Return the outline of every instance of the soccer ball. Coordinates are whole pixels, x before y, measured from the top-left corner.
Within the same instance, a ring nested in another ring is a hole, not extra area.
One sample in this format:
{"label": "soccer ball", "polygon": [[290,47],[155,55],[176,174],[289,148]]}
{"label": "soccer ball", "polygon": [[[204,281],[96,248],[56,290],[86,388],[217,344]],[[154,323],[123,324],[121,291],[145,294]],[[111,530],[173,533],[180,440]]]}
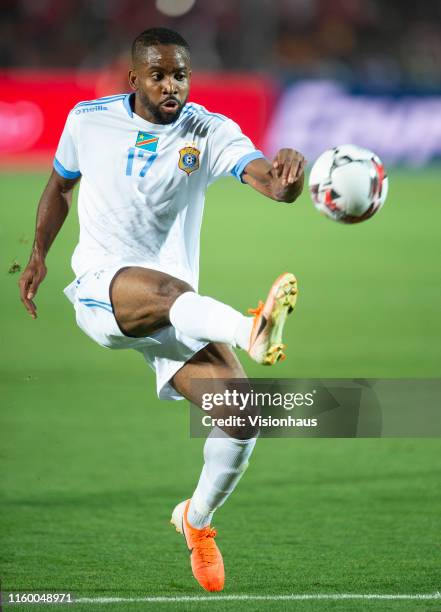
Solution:
{"label": "soccer ball", "polygon": [[309,189],[314,204],[317,209],[331,219],[339,222],[351,224],[363,221],[373,216],[384,204],[388,190],[388,179],[382,162],[372,151],[350,144],[339,146],[326,151],[317,159],[312,168],[309,179]]}

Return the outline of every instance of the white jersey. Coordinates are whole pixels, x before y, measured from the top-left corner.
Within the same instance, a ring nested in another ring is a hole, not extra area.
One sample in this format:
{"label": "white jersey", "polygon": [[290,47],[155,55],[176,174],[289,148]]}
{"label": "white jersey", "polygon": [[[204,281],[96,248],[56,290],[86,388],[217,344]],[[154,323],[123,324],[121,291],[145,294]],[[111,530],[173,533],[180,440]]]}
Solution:
{"label": "white jersey", "polygon": [[77,278],[91,269],[120,263],[150,267],[163,271],[189,282],[196,291],[198,284],[200,232],[206,187],[218,178],[232,174],[240,180],[245,167],[250,161],[263,156],[233,121],[221,115],[209,112],[203,106],[193,103],[186,104],[176,122],[168,125],[153,124],[132,112],[129,93],[78,103],[69,114],[54,160],[54,169],[62,176],[68,178],[81,177],[78,206],[80,226],[80,239],[72,258],[72,266]]}

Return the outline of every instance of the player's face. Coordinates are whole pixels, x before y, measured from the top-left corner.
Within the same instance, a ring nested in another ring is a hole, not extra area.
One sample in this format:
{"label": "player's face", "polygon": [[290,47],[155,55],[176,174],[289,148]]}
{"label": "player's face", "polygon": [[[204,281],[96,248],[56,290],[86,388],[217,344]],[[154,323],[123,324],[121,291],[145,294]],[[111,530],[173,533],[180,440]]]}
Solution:
{"label": "player's face", "polygon": [[174,122],[179,116],[187,100],[188,96],[191,73],[188,53],[184,48],[174,45],[159,45],[146,47],[144,55],[129,72],[129,83],[136,92],[135,111],[149,121],[154,123],[167,124]]}

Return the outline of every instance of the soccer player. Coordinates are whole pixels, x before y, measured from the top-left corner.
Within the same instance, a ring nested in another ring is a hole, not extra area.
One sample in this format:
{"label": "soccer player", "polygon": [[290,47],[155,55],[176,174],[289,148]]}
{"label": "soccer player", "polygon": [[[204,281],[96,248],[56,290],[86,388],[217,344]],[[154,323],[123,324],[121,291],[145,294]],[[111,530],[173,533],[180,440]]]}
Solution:
{"label": "soccer player", "polygon": [[[156,373],[158,397],[162,399],[187,399],[201,407],[201,394],[192,388],[191,379],[222,379],[247,378],[231,347],[243,349],[258,363],[270,365],[283,358],[282,332],[286,317],[296,301],[296,279],[292,273],[281,274],[273,284],[266,300],[248,317],[215,299],[198,294],[199,239],[206,187],[220,177],[231,175],[273,200],[292,203],[303,190],[304,156],[291,149],[281,149],[270,163],[232,120],[187,101],[191,76],[189,44],[177,33],[166,28],[152,28],[138,35],[132,46],[132,64],[128,77],[133,92],[78,103],[69,114],[56,153],[53,170],[38,206],[35,239],[30,260],[20,279],[21,300],[32,317],[37,318],[35,295],[46,274],[45,258],[68,213],[74,187],[81,179],[78,202],[81,237],[71,260],[76,279],[63,291],[74,306],[78,326],[100,345],[111,348],[133,348],[140,352]],[[191,554],[191,566],[196,580],[208,591],[220,591],[224,584],[223,558],[214,540],[216,533],[210,526],[214,511],[224,503],[242,476],[256,441],[256,435],[246,434],[238,428],[215,429],[209,434],[204,447],[204,466],[192,498],[178,504],[172,514],[172,523],[184,537]]]}

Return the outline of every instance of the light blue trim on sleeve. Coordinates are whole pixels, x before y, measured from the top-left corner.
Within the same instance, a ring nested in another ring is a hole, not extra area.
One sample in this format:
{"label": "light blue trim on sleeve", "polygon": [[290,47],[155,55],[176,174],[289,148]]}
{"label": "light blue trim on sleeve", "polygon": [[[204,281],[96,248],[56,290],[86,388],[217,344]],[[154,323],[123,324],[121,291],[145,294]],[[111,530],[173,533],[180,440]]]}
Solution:
{"label": "light blue trim on sleeve", "polygon": [[57,173],[61,176],[68,179],[75,179],[81,177],[81,172],[79,171],[70,171],[64,168],[64,167],[55,157],[54,159],[53,166]]}
{"label": "light blue trim on sleeve", "polygon": [[242,174],[244,170],[248,163],[256,159],[265,158],[264,154],[259,150],[255,150],[239,159],[234,167],[231,171],[231,174],[236,177],[239,181],[243,183]]}

